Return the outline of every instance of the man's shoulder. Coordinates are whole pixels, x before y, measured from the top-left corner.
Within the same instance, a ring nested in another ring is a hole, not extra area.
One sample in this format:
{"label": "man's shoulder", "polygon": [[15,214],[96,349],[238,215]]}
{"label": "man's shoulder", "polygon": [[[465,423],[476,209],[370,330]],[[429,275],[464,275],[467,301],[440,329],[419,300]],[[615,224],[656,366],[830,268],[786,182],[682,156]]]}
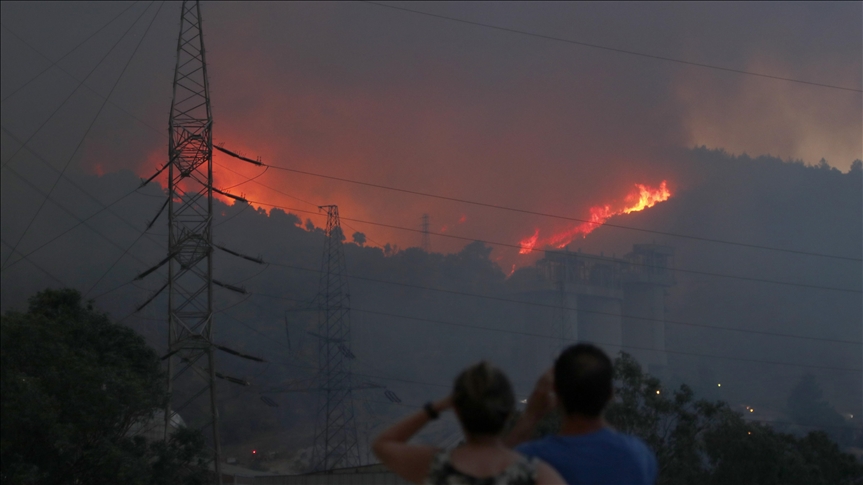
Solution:
{"label": "man's shoulder", "polygon": [[554,468],[570,483],[616,483],[651,484],[655,482],[658,470],[655,455],[640,438],[611,430],[607,428],[593,433],[582,435],[562,435],[550,436],[520,445],[516,450],[525,455],[540,458]]}
{"label": "man's shoulder", "polygon": [[645,442],[640,438],[636,436],[616,431],[609,429],[608,431],[610,436],[619,443],[627,447],[641,451],[649,452],[649,449]]}
{"label": "man's shoulder", "polygon": [[653,454],[645,443],[639,437],[618,432],[607,428],[597,432],[584,435],[569,436],[565,435],[552,435],[522,444],[517,447],[517,451],[527,455],[536,456],[549,451],[562,451],[566,450],[575,451],[586,448],[594,450],[603,449],[608,452],[630,455],[646,455],[653,456]]}

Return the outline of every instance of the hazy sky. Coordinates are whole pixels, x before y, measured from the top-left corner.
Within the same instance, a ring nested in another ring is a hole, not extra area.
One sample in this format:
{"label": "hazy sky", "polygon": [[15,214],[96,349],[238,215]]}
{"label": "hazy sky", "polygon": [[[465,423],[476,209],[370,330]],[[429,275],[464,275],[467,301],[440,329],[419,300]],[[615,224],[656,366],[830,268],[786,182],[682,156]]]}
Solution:
{"label": "hazy sky", "polygon": [[[743,75],[585,47],[362,3],[213,2],[202,5],[217,143],[274,164],[347,178],[585,218],[592,206],[622,201],[636,183],[655,185],[666,179],[673,191],[686,189],[688,181],[679,171],[681,148],[704,145],[735,153],[766,154],[816,163],[822,158],[845,172],[861,154],[861,93]],[[134,4],[119,18],[53,67],[36,49],[54,63],[131,3],[6,2],[2,4],[2,94],[3,160],[48,191],[57,175],[37,170],[8,135],[24,140],[57,168],[100,173],[129,169],[146,178],[166,159],[166,131],[179,20],[179,3]],[[861,85],[861,3],[678,3],[415,3],[394,5],[470,21],[670,58],[859,89]],[[256,180],[284,194],[250,181],[231,190],[249,198],[309,210],[320,204],[339,203],[345,216],[419,228],[421,214],[430,213],[432,230],[514,243],[542,228],[544,234],[568,228],[563,222],[515,215],[271,170]],[[261,171],[217,155],[216,186],[230,187]],[[419,235],[353,223],[376,242],[392,241],[404,247],[419,244]],[[455,249],[464,243],[433,240],[437,249]],[[128,60],[158,8],[158,14],[124,72]],[[127,37],[110,49],[141,14]],[[3,173],[4,185],[19,183]],[[93,70],[83,88],[77,84]]]}

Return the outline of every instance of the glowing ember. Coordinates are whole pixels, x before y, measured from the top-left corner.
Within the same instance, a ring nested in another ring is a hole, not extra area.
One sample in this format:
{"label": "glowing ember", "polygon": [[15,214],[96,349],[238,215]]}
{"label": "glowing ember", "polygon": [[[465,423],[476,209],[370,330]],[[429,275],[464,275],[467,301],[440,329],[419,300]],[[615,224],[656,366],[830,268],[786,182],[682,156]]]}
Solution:
{"label": "glowing ember", "polygon": [[610,218],[617,215],[630,213],[644,210],[669,199],[672,195],[667,186],[667,181],[662,181],[658,188],[654,188],[641,184],[635,184],[636,190],[625,197],[622,203],[615,206],[608,204],[591,207],[588,221],[582,223],[546,238],[540,241],[538,228],[533,236],[520,241],[520,254],[529,254],[539,243],[540,247],[551,246],[557,248],[562,248],[566,246],[574,239],[579,236],[584,237],[603,224]]}

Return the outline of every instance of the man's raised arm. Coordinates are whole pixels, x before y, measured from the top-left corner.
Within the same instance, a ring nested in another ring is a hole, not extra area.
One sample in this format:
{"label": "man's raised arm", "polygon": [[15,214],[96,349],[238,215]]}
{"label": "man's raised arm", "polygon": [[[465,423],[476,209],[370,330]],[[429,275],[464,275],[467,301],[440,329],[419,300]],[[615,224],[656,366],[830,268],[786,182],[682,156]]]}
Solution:
{"label": "man's raised arm", "polygon": [[513,428],[507,435],[504,440],[505,444],[512,448],[526,441],[532,440],[534,430],[541,419],[556,407],[556,399],[554,395],[554,370],[550,367],[538,380],[531,394],[528,398],[525,410],[520,417]]}

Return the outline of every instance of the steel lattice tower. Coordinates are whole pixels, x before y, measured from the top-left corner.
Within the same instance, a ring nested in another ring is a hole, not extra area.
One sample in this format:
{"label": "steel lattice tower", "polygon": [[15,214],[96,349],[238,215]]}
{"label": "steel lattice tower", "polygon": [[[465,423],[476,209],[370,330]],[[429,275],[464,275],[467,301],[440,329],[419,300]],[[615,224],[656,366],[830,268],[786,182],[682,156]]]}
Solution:
{"label": "steel lattice tower", "polygon": [[422,221],[421,228],[422,232],[421,247],[425,252],[430,253],[431,251],[431,246],[429,234],[429,214],[423,214],[421,219]]}
{"label": "steel lattice tower", "polygon": [[317,331],[314,335],[318,340],[319,378],[321,387],[315,425],[315,433],[312,464],[315,470],[330,470],[336,468],[360,465],[360,455],[354,411],[352,376],[349,361],[355,357],[350,348],[350,300],[345,272],[345,260],[342,242],[343,238],[337,205],[319,207],[328,213],[318,299],[319,318]]}
{"label": "steel lattice tower", "polygon": [[[213,456],[217,482],[221,484],[220,447],[216,399],[213,337],[212,220],[212,117],[199,2],[183,1],[169,127],[168,207],[169,227],[169,307],[168,392],[172,393],[178,380],[183,379],[182,394],[182,402],[175,404],[174,410],[178,412],[190,405],[205,417],[201,429],[210,432],[213,440]],[[166,434],[171,413],[170,404],[166,416]]]}

